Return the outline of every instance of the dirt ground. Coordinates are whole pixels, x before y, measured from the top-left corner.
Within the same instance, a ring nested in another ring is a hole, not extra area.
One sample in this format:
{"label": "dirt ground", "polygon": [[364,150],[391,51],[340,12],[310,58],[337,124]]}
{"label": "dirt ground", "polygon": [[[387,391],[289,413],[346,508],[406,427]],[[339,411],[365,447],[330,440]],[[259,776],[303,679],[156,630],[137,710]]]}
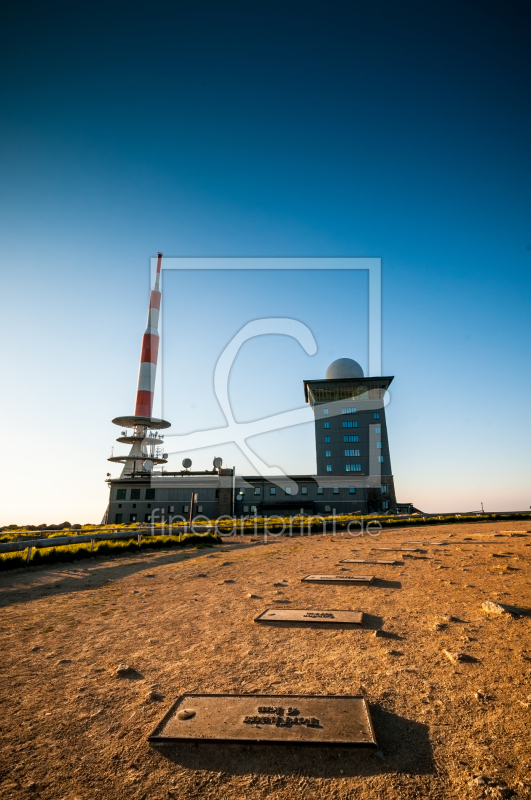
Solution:
{"label": "dirt ground", "polygon": [[[357,798],[531,798],[531,751],[529,741],[531,714],[531,616],[490,617],[480,609],[484,600],[531,607],[529,522],[450,525],[384,532],[380,537],[318,536],[276,539],[269,543],[231,538],[211,550],[148,553],[0,574],[2,651],[0,688],[1,716],[0,794],[2,798],[52,798],[56,800],[199,798]],[[199,743],[158,750],[150,747],[146,738],[179,693],[192,692],[363,694],[368,698],[379,751],[345,749]],[[252,620],[262,609],[281,604],[285,607],[364,611],[365,622],[361,629],[259,625]],[[396,565],[367,567],[337,563],[344,558],[371,555],[371,547],[389,546],[415,540],[426,545]],[[374,574],[378,579],[372,587],[300,583],[306,573],[346,574],[348,568],[355,574]],[[476,660],[450,662],[444,649]],[[115,673],[122,662],[136,670],[125,678]]]}

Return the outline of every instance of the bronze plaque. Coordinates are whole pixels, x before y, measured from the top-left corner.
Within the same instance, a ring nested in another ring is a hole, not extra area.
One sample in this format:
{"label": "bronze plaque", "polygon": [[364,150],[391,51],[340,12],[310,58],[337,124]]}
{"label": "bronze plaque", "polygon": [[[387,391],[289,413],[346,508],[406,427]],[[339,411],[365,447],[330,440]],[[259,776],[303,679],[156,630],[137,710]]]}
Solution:
{"label": "bronze plaque", "polygon": [[345,559],[338,562],[341,563],[372,564],[376,564],[393,565],[399,563],[394,560],[368,559]]}
{"label": "bronze plaque", "polygon": [[377,745],[367,703],[364,697],[357,696],[273,695],[245,694],[187,694],[180,696],[147,740],[153,745],[166,745],[179,742],[202,741],[224,741],[251,744],[305,744],[350,746],[376,748]]}
{"label": "bronze plaque", "polygon": [[316,623],[320,623],[358,625],[362,623],[363,614],[361,612],[338,610],[321,610],[289,609],[276,608],[272,609],[267,609],[255,618],[254,622],[272,623],[289,621],[293,622]]}
{"label": "bronze plaque", "polygon": [[374,580],[374,576],[333,575],[308,575],[300,579],[304,582],[320,582],[349,583],[371,584]]}

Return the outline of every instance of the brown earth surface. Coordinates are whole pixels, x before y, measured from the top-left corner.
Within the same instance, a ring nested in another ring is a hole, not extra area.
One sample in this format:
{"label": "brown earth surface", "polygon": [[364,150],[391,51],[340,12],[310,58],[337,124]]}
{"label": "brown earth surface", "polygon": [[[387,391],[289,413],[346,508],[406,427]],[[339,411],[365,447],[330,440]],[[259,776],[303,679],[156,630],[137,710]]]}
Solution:
{"label": "brown earth surface", "polygon": [[[0,794],[2,798],[52,798],[56,800],[199,798],[408,798],[530,798],[531,616],[489,616],[480,609],[485,600],[531,608],[530,568],[531,541],[526,522],[447,525],[386,532],[379,537],[316,536],[257,541],[229,539],[212,550],[155,552],[0,574],[0,593],[2,642]],[[182,744],[162,750],[151,748],[146,739],[178,695],[189,692],[366,695],[380,751],[286,745]],[[273,606],[364,611],[365,621],[360,629],[259,625],[253,621],[260,610]],[[369,570],[378,578],[373,586],[300,583],[307,573],[367,574],[367,567],[338,563],[342,558],[376,556],[370,549],[413,540],[426,544],[394,566],[376,565]],[[123,662],[136,671],[123,678],[115,673]],[[443,651],[471,658],[453,663]]]}

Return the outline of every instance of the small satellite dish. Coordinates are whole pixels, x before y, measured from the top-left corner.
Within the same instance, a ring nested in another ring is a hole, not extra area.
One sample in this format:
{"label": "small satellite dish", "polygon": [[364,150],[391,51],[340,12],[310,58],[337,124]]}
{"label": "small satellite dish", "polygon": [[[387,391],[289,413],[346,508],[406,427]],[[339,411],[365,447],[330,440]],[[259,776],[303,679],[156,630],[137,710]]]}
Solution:
{"label": "small satellite dish", "polygon": [[215,459],[214,457],[213,464],[214,468],[219,469],[221,468],[223,462],[221,457],[216,457]]}
{"label": "small satellite dish", "polygon": [[182,460],[182,465],[185,469],[189,469],[192,465],[192,463],[191,459],[187,458],[186,458]]}
{"label": "small satellite dish", "polygon": [[145,470],[150,471],[154,470],[153,469],[154,463],[151,459],[147,459],[147,460],[143,462],[143,466]]}
{"label": "small satellite dish", "polygon": [[168,454],[167,453],[163,453],[163,458],[166,459],[168,458]]}

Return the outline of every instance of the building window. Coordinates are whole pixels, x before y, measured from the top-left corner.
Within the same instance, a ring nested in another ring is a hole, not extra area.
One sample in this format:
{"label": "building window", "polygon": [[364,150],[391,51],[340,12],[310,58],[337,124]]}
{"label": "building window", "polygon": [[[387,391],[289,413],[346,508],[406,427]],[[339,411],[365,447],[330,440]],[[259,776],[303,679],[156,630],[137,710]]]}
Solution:
{"label": "building window", "polygon": [[240,502],[244,499],[244,494],[240,491],[239,491],[236,497],[236,500]]}
{"label": "building window", "polygon": [[135,508],[136,508],[136,503],[132,504],[132,507]]}
{"label": "building window", "polygon": [[189,513],[189,507],[188,505],[184,505],[183,508],[183,513]]}
{"label": "building window", "polygon": [[197,507],[197,511],[198,513],[202,513],[203,509],[202,505],[198,505]]}
{"label": "building window", "polygon": [[322,487],[318,487],[317,489],[317,493],[318,495],[322,495],[324,492],[323,488]]}
{"label": "building window", "polygon": [[331,450],[326,450],[325,453],[325,457],[330,458],[331,456]]}
{"label": "building window", "polygon": [[140,498],[140,489],[132,489],[131,492],[131,500],[141,499]]}
{"label": "building window", "polygon": [[357,428],[358,424],[356,420],[350,420],[346,421],[343,421],[342,425],[344,429],[345,428]]}
{"label": "building window", "polygon": [[334,487],[333,490],[333,494],[335,495],[339,494],[339,489],[338,487]]}
{"label": "building window", "polygon": [[377,449],[382,449],[382,443],[383,442],[379,441],[376,443]]}
{"label": "building window", "polygon": [[331,510],[331,509],[330,505],[325,505],[325,509],[324,507],[325,512],[330,512]]}
{"label": "building window", "polygon": [[292,493],[292,488],[291,486],[287,486],[285,489],[285,494],[287,495],[291,495]]}
{"label": "building window", "polygon": [[356,488],[354,487],[349,487],[349,494],[355,494],[356,492]]}
{"label": "building window", "polygon": [[376,426],[374,431],[377,435],[381,434],[381,428],[380,426]]}
{"label": "building window", "polygon": [[346,465],[345,470],[346,468],[346,472],[361,472],[361,465],[359,464],[349,464],[351,465]]}
{"label": "building window", "polygon": [[137,515],[138,514],[134,513],[130,515],[130,522],[136,522],[137,520]]}
{"label": "building window", "polygon": [[122,504],[120,502],[118,505],[118,508],[122,508]]}
{"label": "building window", "polygon": [[382,504],[383,509],[388,509],[389,505],[390,504],[386,501],[385,500]]}
{"label": "building window", "polygon": [[302,486],[304,487],[301,487],[301,494],[303,495],[307,495],[308,493],[308,488],[306,486]]}
{"label": "building window", "polygon": [[270,487],[270,495],[276,495],[276,487]]}
{"label": "building window", "polygon": [[125,500],[126,498],[126,489],[119,489],[117,490],[116,499],[119,500]]}
{"label": "building window", "polygon": [[356,449],[349,449],[351,450],[346,450],[344,451],[345,457],[358,456],[360,456],[360,450]]}
{"label": "building window", "polygon": [[151,488],[150,489],[146,489],[146,500],[154,500],[156,495],[155,494],[155,489]]}
{"label": "building window", "polygon": [[381,487],[381,491],[382,493],[386,493],[388,492],[388,488],[387,485],[382,485]]}
{"label": "building window", "polygon": [[327,429],[329,428],[329,423],[330,422],[326,421],[324,423],[324,428]]}
{"label": "building window", "polygon": [[331,473],[332,471],[332,466],[330,465],[326,465],[326,471]]}
{"label": "building window", "polygon": [[170,506],[169,508],[169,512],[172,513],[174,513],[174,506]]}
{"label": "building window", "polygon": [[325,436],[325,443],[330,443],[330,436],[326,435],[328,436]]}
{"label": "building window", "polygon": [[328,408],[324,408],[323,411],[323,415],[328,415],[329,411]]}
{"label": "building window", "polygon": [[145,515],[145,522],[150,522],[151,520],[151,515],[152,514],[148,513],[146,514]]}
{"label": "building window", "polygon": [[115,524],[121,524],[122,522],[123,517],[122,513],[117,513],[115,516]]}
{"label": "building window", "polygon": [[256,513],[257,511],[257,506],[253,505],[252,507],[251,505],[251,512],[252,512]]}
{"label": "building window", "polygon": [[374,419],[379,419],[380,417],[379,412],[374,412]]}
{"label": "building window", "polygon": [[379,459],[379,463],[384,463],[384,458],[383,456],[379,456],[378,461]]}
{"label": "building window", "polygon": [[260,491],[261,493],[260,487],[255,487],[254,490],[254,495],[260,495]]}
{"label": "building window", "polygon": [[356,408],[343,408],[342,410],[342,414],[355,414],[356,412]]}
{"label": "building window", "polygon": [[359,436],[357,435],[344,435],[344,443],[355,443],[359,441]]}
{"label": "building window", "polygon": [[243,510],[244,512],[248,512],[249,510],[249,506],[243,506]]}

